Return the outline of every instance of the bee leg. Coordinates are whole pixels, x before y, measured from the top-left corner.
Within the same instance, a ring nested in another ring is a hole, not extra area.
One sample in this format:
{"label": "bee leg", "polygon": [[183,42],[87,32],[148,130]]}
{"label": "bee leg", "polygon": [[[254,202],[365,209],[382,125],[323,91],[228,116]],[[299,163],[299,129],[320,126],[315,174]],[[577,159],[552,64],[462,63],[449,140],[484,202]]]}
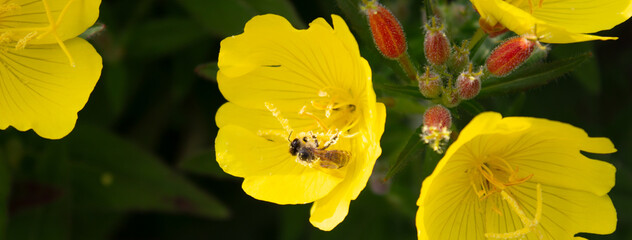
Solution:
{"label": "bee leg", "polygon": [[339,137],[340,132],[339,132],[335,134],[323,145],[322,151],[323,150],[336,143]]}

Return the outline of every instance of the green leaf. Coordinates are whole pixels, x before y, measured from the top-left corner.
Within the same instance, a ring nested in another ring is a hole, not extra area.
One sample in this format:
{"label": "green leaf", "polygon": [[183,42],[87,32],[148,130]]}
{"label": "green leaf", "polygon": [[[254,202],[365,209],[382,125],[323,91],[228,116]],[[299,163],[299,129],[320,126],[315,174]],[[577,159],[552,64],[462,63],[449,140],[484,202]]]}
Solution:
{"label": "green leaf", "polygon": [[9,170],[8,163],[4,157],[4,154],[0,151],[0,156],[3,156],[0,160],[0,239],[4,239],[6,238],[8,215],[8,203],[9,196],[11,189],[11,174]]}
{"label": "green leaf", "polygon": [[244,26],[246,22],[256,15],[271,13],[280,15],[286,18],[296,27],[303,28],[304,24],[299,19],[298,15],[293,6],[288,0],[233,0],[229,1],[207,0],[177,0],[208,32],[217,36],[226,36],[235,35],[243,32]]}
{"label": "green leaf", "polygon": [[199,189],[185,179],[173,172],[158,159],[134,145],[104,130],[95,127],[83,126],[77,126],[71,135],[67,137],[71,151],[73,176],[72,181],[75,192],[75,206],[81,210],[101,210],[120,211],[139,210],[178,213],[187,213],[205,217],[222,219],[227,217],[229,213],[227,208],[215,198]]}
{"label": "green leaf", "polygon": [[411,159],[419,159],[425,149],[423,140],[420,137],[421,131],[421,127],[418,127],[414,133],[408,139],[407,143],[398,156],[394,161],[392,161],[386,175],[385,180],[388,180],[404,167]]}
{"label": "green leaf", "polygon": [[589,52],[578,56],[555,61],[550,63],[536,64],[520,69],[514,73],[502,78],[492,78],[483,80],[483,86],[479,95],[483,96],[498,93],[505,93],[523,90],[543,85],[556,78],[571,71],[583,63],[593,55]]}
{"label": "green leaf", "polygon": [[25,160],[19,176],[15,175],[11,198],[11,218],[8,229],[8,239],[57,240],[70,239],[72,199],[72,192],[69,187],[71,175],[66,145],[63,141],[52,142],[48,141],[42,149],[37,149],[38,153],[33,153],[33,157]]}
{"label": "green leaf", "polygon": [[222,170],[215,159],[215,150],[209,149],[192,157],[184,159],[178,164],[178,168],[189,172],[202,175],[206,175],[217,178],[229,178],[230,176]]}
{"label": "green leaf", "polygon": [[203,44],[204,40],[207,36],[204,31],[200,31],[201,26],[194,20],[186,18],[176,17],[163,18],[152,20],[139,25],[134,29],[132,38],[130,38],[129,54],[135,57],[159,57],[174,53],[183,48],[196,44]]}
{"label": "green leaf", "polygon": [[217,62],[209,62],[211,63],[206,63],[198,65],[195,69],[195,71],[200,77],[216,82],[217,80],[216,81],[217,72],[219,71],[218,64]]}
{"label": "green leaf", "polygon": [[405,86],[388,84],[374,83],[374,88],[377,90],[381,90],[387,92],[393,93],[402,94],[410,96],[417,98],[424,98],[419,90],[419,88],[414,86]]}

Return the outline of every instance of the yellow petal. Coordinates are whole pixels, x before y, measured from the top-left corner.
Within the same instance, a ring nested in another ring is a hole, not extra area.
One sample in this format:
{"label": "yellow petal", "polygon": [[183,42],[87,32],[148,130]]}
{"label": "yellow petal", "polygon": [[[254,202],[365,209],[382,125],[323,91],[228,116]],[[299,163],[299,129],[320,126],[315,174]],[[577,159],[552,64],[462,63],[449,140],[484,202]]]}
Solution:
{"label": "yellow petal", "polygon": [[245,178],[242,186],[245,192],[256,199],[282,204],[298,204],[311,202],[328,194],[342,179],[313,168],[310,168],[296,162],[294,157],[289,152],[289,144],[286,139],[268,139],[258,136],[244,128],[234,125],[225,125],[219,131],[215,143],[215,149],[218,163],[223,170],[232,175]]}
{"label": "yellow petal", "polygon": [[541,20],[560,27],[570,32],[579,33],[592,33],[613,28],[615,26],[625,21],[632,16],[632,1],[627,0],[592,1],[576,0],[566,0],[562,1],[542,1],[542,8],[535,8],[532,15]]}
{"label": "yellow petal", "polygon": [[22,50],[8,49],[6,53],[0,55],[0,96],[0,129],[5,129],[10,125],[21,131],[25,131],[32,128],[38,135],[47,138],[56,139],[64,137],[73,129],[77,118],[77,112],[82,109],[100,76],[102,65],[100,56],[90,44],[82,39],[77,38],[66,41],[66,45],[76,61],[76,67],[71,67],[68,63],[66,57],[58,45],[54,44],[32,46]]}
{"label": "yellow petal", "polygon": [[255,17],[247,23],[243,34],[227,38],[222,41],[218,63],[220,70],[217,77],[220,90],[226,99],[238,105],[263,109],[262,102],[274,103],[283,112],[295,112],[318,97],[321,92],[329,87],[358,90],[354,94],[362,94],[367,80],[366,71],[367,65],[363,64],[356,45],[354,49],[349,42],[351,37],[344,22],[334,16],[335,30],[321,19],[315,20],[307,30],[296,30],[282,17],[275,15],[264,15]]}
{"label": "yellow petal", "polygon": [[[288,135],[279,122],[268,109],[256,109],[239,106],[231,102],[228,102],[221,106],[218,110],[215,117],[215,121],[218,127],[221,128],[227,125],[236,125],[245,128],[254,133],[256,133],[260,130],[264,131],[271,130],[279,133]],[[287,119],[288,119],[290,127],[296,132],[305,132],[317,128],[313,119],[306,117],[300,117],[294,112],[289,112],[287,113],[281,112],[282,116]]]}
{"label": "yellow petal", "polygon": [[386,114],[385,106],[381,103],[376,103],[376,111],[373,118],[368,118],[374,121],[371,133],[375,135],[367,135],[362,137],[367,138],[374,138],[370,141],[366,142],[359,142],[358,147],[354,149],[354,153],[361,153],[348,167],[347,176],[330,194],[321,199],[315,201],[311,209],[310,222],[315,226],[324,231],[329,231],[343,221],[348,212],[350,200],[354,200],[365,187],[370,176],[377,157],[381,154],[381,149],[379,144],[379,140],[383,132]]}
{"label": "yellow petal", "polygon": [[[577,233],[582,232],[586,232],[598,234],[610,234],[616,229],[617,218],[615,209],[610,198],[606,195],[599,196],[589,192],[543,185],[542,188],[542,215],[538,229],[548,239],[570,239]],[[532,219],[536,209],[536,182],[529,181],[511,188],[510,192],[516,198],[528,217]]]}
{"label": "yellow petal", "polygon": [[[44,2],[47,3],[51,17],[55,23],[57,36],[63,41],[77,36],[94,24],[98,17],[99,11],[100,0],[46,0],[42,1],[26,0],[14,0],[8,2],[20,5],[19,9],[5,13],[0,18],[3,25],[1,30],[5,30],[12,31],[17,38],[21,38],[30,32],[35,31],[39,34],[43,34],[50,29],[51,23],[45,7]],[[40,44],[57,43],[53,34],[47,34],[42,37],[31,40],[28,44]]]}
{"label": "yellow petal", "polygon": [[[504,26],[519,35],[528,34],[536,35],[541,42],[552,43],[567,43],[596,40],[606,40],[617,39],[612,37],[603,37],[585,34],[587,32],[577,32],[570,30],[564,25],[559,25],[560,21],[548,21],[551,19],[542,19],[537,17],[535,13],[541,9],[534,10],[534,16],[527,11],[502,0],[470,0],[480,13],[482,19],[493,25],[499,22]],[[559,15],[558,17],[563,19],[565,15]]]}

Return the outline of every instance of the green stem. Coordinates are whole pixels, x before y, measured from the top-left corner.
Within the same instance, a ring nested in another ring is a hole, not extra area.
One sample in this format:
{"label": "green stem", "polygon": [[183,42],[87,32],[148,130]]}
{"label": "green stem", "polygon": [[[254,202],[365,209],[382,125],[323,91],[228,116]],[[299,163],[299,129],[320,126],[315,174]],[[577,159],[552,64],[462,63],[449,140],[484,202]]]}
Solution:
{"label": "green stem", "polygon": [[407,53],[403,53],[401,57],[397,59],[397,60],[404,71],[407,75],[413,82],[417,82],[417,70],[414,65],[413,65],[409,56]]}

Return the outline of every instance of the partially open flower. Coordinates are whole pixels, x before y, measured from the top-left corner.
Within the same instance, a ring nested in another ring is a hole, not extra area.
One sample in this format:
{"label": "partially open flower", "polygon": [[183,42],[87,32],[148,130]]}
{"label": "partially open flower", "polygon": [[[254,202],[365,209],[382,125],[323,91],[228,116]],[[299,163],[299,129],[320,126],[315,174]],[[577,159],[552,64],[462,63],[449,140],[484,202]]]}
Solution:
{"label": "partially open flower", "polygon": [[315,19],[307,30],[297,30],[285,19],[276,15],[255,16],[246,25],[243,34],[229,37],[222,41],[219,54],[217,79],[220,91],[229,102],[223,105],[216,114],[216,121],[219,131],[215,140],[216,160],[225,172],[244,179],[242,187],[247,194],[257,199],[280,204],[299,204],[312,203],[310,222],[320,229],[329,231],[341,222],[348,213],[350,201],[356,198],[367,184],[377,157],[381,154],[380,138],[384,130],[385,118],[385,106],[381,103],[377,103],[371,80],[371,70],[366,60],[360,56],[358,45],[343,19],[332,14],[333,27],[321,18]]}
{"label": "partially open flower", "polygon": [[424,142],[430,145],[433,150],[439,153],[443,152],[442,145],[450,139],[451,132],[449,129],[451,125],[451,115],[449,110],[441,105],[436,105],[426,110],[424,116],[421,137]]}

